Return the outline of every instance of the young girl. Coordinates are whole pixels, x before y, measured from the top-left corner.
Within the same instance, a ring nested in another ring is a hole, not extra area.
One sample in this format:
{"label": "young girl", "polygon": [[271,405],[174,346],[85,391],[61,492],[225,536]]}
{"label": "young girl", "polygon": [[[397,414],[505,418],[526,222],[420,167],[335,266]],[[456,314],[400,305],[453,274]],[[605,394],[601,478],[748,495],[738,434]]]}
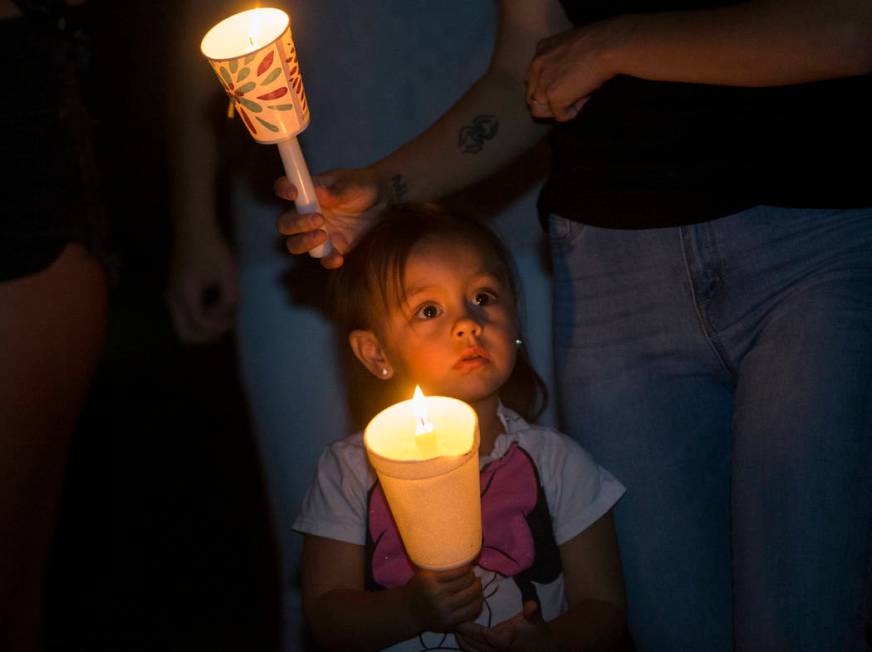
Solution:
{"label": "young girl", "polygon": [[428,395],[447,395],[468,402],[479,419],[483,537],[482,551],[473,565],[441,573],[417,569],[408,560],[359,433],[333,443],[323,454],[294,529],[304,534],[303,593],[305,615],[316,642],[329,649],[456,650],[580,650],[619,649],[627,645],[624,592],[610,509],[625,491],[621,484],[566,435],[527,422],[544,403],[544,388],[527,360],[520,334],[517,291],[509,256],[499,241],[483,224],[458,218],[432,206],[395,206],[360,242],[333,279],[338,320],[358,361],[386,388],[384,406],[410,397],[416,383]]}

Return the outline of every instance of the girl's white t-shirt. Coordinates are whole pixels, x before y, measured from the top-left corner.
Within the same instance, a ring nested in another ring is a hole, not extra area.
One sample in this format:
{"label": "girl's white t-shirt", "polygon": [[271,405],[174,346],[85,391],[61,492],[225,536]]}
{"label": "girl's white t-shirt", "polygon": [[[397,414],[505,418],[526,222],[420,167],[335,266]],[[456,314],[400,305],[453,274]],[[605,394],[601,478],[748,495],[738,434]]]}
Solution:
{"label": "girl's white t-shirt", "polygon": [[[571,438],[552,429],[531,424],[501,405],[499,414],[505,430],[497,439],[491,454],[481,457],[483,548],[474,568],[484,587],[485,607],[476,622],[491,627],[518,613],[527,599],[537,600],[544,620],[551,620],[567,610],[558,546],[569,541],[608,512],[626,489]],[[413,570],[404,552],[375,473],[367,460],[361,432],[332,443],[322,454],[293,530],[366,547],[367,590],[377,590],[405,584]],[[395,651],[459,650],[452,634],[427,632],[388,648]]]}

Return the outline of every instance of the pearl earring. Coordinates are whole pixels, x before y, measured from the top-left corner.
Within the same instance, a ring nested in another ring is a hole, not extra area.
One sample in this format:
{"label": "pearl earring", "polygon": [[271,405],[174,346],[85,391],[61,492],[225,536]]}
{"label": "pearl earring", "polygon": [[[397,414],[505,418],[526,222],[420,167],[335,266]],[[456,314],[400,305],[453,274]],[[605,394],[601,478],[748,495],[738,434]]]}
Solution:
{"label": "pearl earring", "polygon": [[387,377],[388,375],[388,370],[385,366],[381,369],[381,373],[382,377]]}
{"label": "pearl earring", "polygon": [[523,345],[523,340],[520,338],[516,338],[514,342],[516,346],[520,346]]}

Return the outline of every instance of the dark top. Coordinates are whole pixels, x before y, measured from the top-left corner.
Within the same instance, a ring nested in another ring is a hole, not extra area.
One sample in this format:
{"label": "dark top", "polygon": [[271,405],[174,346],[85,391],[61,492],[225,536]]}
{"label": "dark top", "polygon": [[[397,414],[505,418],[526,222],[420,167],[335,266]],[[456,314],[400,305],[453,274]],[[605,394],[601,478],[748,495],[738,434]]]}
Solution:
{"label": "dark top", "polygon": [[[577,119],[555,126],[551,134],[554,165],[539,202],[543,214],[552,213],[583,223],[611,228],[645,228],[671,226],[707,221],[760,204],[801,207],[831,207],[872,206],[872,186],[861,162],[872,148],[872,75],[781,87],[753,88],[648,81],[619,75],[594,93]],[[561,0],[567,15],[576,26],[619,14],[710,7],[732,3],[695,0],[676,2],[650,0]]]}
{"label": "dark top", "polygon": [[0,191],[4,204],[0,216],[0,281],[7,281],[40,271],[53,261],[68,242],[80,242],[102,259],[105,218],[99,197],[97,173],[91,133],[93,124],[80,94],[79,77],[88,58],[87,42],[77,23],[77,10],[61,1],[20,0],[23,17],[0,20],[0,54],[4,63],[4,85],[12,93],[11,100],[0,105],[0,130],[3,134],[0,155],[7,164],[0,178]]}

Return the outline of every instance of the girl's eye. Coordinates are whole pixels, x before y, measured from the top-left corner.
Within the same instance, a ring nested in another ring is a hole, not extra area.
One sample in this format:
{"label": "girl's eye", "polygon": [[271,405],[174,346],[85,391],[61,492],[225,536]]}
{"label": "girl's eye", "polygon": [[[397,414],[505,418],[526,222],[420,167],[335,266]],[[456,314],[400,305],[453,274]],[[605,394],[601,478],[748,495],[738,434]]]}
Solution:
{"label": "girl's eye", "polygon": [[427,304],[418,309],[416,313],[416,317],[420,319],[428,320],[436,317],[440,314],[440,310],[437,305],[431,304]]}
{"label": "girl's eye", "polygon": [[474,295],[473,299],[473,303],[478,306],[486,306],[491,304],[496,301],[496,297],[494,294],[487,292],[479,292]]}

